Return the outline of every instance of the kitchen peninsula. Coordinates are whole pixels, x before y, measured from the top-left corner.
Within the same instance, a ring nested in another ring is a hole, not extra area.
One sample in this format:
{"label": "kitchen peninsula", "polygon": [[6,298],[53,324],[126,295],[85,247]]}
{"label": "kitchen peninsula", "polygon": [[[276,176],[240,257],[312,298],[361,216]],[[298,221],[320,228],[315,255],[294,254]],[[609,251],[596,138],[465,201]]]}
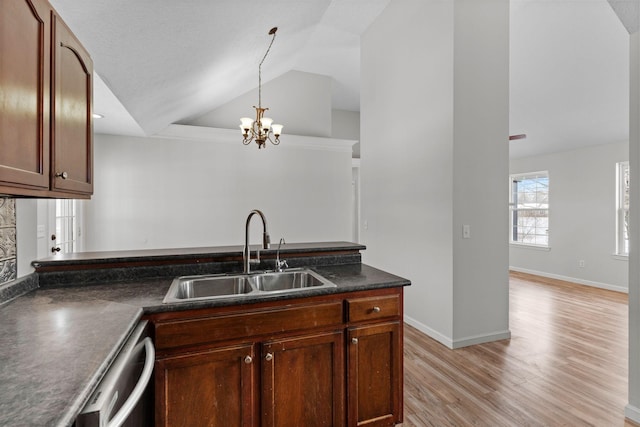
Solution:
{"label": "kitchen peninsula", "polygon": [[[207,369],[219,372],[216,360],[231,355],[237,359],[237,365],[252,381],[243,385],[243,400],[236,403],[237,416],[253,425],[278,425],[279,416],[305,416],[289,410],[297,396],[289,396],[292,376],[279,374],[279,362],[306,373],[295,381],[304,386],[314,380],[331,393],[319,397],[332,408],[316,416],[328,416],[332,425],[355,425],[365,419],[377,419],[378,425],[393,425],[402,421],[402,294],[409,281],[361,263],[360,252],[365,246],[344,242],[285,244],[279,252],[291,268],[308,267],[337,286],[318,289],[311,288],[289,293],[250,294],[220,299],[162,303],[174,277],[198,274],[236,273],[242,270],[242,246],[208,248],[67,254],[33,262],[39,288],[0,304],[0,425],[70,425],[139,320],[148,319],[154,327],[156,350],[156,425],[169,425],[173,417],[184,417],[183,409],[170,396],[179,385],[175,381],[185,369],[198,376]],[[253,270],[273,269],[276,249],[261,250],[261,264]],[[294,364],[297,357],[330,364],[316,371],[311,366]],[[193,414],[215,418],[216,413]],[[266,378],[270,378],[273,388],[267,387]],[[221,379],[227,387],[234,381]],[[378,375],[368,375],[374,368]],[[194,399],[204,398],[194,393]]]}

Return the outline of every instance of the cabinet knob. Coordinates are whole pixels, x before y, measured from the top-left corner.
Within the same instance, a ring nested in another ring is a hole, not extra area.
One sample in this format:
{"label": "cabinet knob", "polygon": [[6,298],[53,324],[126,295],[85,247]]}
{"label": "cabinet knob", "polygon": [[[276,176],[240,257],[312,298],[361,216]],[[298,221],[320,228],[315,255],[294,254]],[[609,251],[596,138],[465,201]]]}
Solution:
{"label": "cabinet knob", "polygon": [[265,360],[268,361],[274,360],[273,359],[273,354],[271,353],[267,353],[265,356]]}
{"label": "cabinet knob", "polygon": [[352,344],[358,344],[358,338],[355,338],[355,337],[351,339]]}
{"label": "cabinet knob", "polygon": [[248,355],[244,358],[244,362],[247,364],[251,364],[252,362],[252,357]]}
{"label": "cabinet knob", "polygon": [[54,176],[59,177],[66,180],[68,177],[68,173],[65,171],[62,172],[54,174],[56,175]]}
{"label": "cabinet knob", "polygon": [[381,310],[381,308],[377,306],[374,306],[372,309],[373,312],[375,313],[379,313]]}

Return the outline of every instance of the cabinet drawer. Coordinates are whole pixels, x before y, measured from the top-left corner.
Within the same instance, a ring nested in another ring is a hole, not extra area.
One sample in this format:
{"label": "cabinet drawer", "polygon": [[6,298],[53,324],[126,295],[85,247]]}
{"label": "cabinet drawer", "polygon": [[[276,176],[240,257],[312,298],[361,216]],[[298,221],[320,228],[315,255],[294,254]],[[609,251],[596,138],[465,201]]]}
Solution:
{"label": "cabinet drawer", "polygon": [[189,319],[165,322],[160,322],[155,325],[157,349],[167,349],[233,339],[244,339],[248,337],[342,324],[342,301],[337,301],[313,305],[295,306],[276,309],[258,310],[249,312],[235,313],[205,318]]}
{"label": "cabinet drawer", "polygon": [[399,295],[388,295],[390,296],[372,297],[352,299],[347,299],[348,317],[349,321],[354,322],[392,317],[396,317],[400,315],[400,299]]}

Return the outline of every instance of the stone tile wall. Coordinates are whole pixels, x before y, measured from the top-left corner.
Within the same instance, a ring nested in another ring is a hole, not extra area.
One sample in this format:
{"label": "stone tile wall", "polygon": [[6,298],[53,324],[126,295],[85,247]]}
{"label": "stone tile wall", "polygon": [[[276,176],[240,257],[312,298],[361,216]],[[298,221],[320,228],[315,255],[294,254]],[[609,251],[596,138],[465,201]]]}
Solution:
{"label": "stone tile wall", "polygon": [[17,275],[17,255],[16,232],[16,216],[15,199],[9,198],[0,198],[0,285],[16,279]]}

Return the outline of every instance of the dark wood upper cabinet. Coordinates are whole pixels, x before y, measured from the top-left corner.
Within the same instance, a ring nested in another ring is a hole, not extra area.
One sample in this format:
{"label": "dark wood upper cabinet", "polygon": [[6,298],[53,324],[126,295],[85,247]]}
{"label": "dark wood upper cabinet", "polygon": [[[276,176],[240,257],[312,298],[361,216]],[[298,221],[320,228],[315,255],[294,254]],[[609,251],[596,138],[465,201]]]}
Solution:
{"label": "dark wood upper cabinet", "polygon": [[89,55],[46,0],[13,0],[0,2],[0,195],[59,198],[89,198],[93,191],[92,172],[92,81],[93,65]]}
{"label": "dark wood upper cabinet", "polygon": [[45,0],[15,0],[0,2],[0,102],[0,185],[4,183],[34,190],[47,190],[49,186],[49,158],[50,136],[49,123],[50,109],[50,6]]}
{"label": "dark wood upper cabinet", "polygon": [[93,190],[92,169],[92,75],[93,65],[90,56],[66,25],[54,13],[52,20],[54,38],[53,42],[54,52],[52,66],[54,71],[52,78],[53,93],[51,133],[52,142],[51,165],[52,176],[51,187],[55,190],[91,194]]}

